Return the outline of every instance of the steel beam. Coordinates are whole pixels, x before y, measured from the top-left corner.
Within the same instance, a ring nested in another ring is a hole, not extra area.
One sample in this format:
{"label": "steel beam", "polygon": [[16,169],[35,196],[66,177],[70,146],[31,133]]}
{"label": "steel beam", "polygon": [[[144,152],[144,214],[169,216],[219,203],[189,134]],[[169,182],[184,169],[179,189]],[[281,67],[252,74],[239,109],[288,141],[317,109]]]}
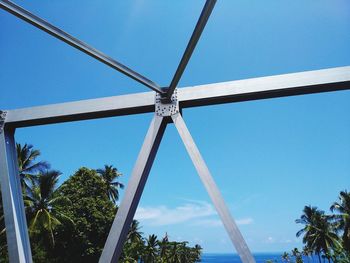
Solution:
{"label": "steel beam", "polygon": [[342,67],[294,73],[271,76],[255,78],[233,81],[196,86],[184,89],[179,89],[179,94],[180,106],[185,108],[190,107],[210,105],[245,101],[299,95],[327,92],[350,89],[350,66]]}
{"label": "steel beam", "polygon": [[23,20],[46,32],[51,35],[57,38],[94,58],[107,65],[113,68],[148,87],[155,91],[161,93],[165,93],[157,84],[115,60],[83,42],[65,32],[49,23],[10,1],[6,0],[0,0],[0,8],[5,10]]}
{"label": "steel beam", "polygon": [[[272,76],[203,85],[178,89],[178,97],[180,108],[183,108],[253,100],[325,92],[350,89],[350,66],[335,68]],[[141,93],[80,101],[56,104],[11,110],[8,111],[6,123],[14,127],[23,127],[63,122],[74,121],[143,113],[154,112],[154,92]]]}
{"label": "steel beam", "polygon": [[211,175],[211,174],[194,141],[181,115],[178,113],[173,115],[172,114],[172,119],[179,133],[182,140],[193,163],[198,173],[200,178],[206,189],[222,221],[225,228],[241,259],[245,263],[255,263],[255,260],[250,251],[234,220],[233,219],[215,182]]}
{"label": "steel beam", "polygon": [[72,102],[33,107],[7,111],[6,124],[16,127],[23,127],[46,124],[65,122],[100,118],[143,113],[150,112],[154,112],[155,94],[154,92],[147,92],[143,93],[138,93],[134,94],[108,97],[106,98],[94,99]]}
{"label": "steel beam", "polygon": [[180,79],[187,65],[203,31],[216,2],[216,0],[207,0],[203,9],[200,16],[193,33],[187,46],[180,62],[173,78],[169,87],[167,91],[166,97],[169,99],[177,86]]}
{"label": "steel beam", "polygon": [[26,219],[23,201],[22,192],[18,169],[16,149],[14,137],[14,130],[10,130],[5,127],[4,131],[0,135],[0,179],[2,198],[4,211],[9,258],[11,263],[31,263],[32,259]]}
{"label": "steel beam", "polygon": [[110,231],[101,256],[99,262],[102,263],[108,263],[117,262],[121,254],[124,243],[138,205],[146,182],[160,143],[168,121],[165,118],[155,115],[152,121],[139,154],[121,204],[119,208]]}

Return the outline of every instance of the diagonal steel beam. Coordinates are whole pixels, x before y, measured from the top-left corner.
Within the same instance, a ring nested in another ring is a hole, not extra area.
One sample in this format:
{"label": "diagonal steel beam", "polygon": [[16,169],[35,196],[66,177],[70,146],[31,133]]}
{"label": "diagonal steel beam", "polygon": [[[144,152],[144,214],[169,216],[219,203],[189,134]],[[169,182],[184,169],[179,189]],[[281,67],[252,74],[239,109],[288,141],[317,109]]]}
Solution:
{"label": "diagonal steel beam", "polygon": [[5,128],[2,132],[0,129],[0,180],[2,197],[6,228],[7,246],[9,257],[9,261],[15,263],[32,263],[32,258],[26,219],[23,201],[22,192],[18,169],[16,149],[14,137],[14,130]]}
{"label": "diagonal steel beam", "polygon": [[10,13],[44,31],[57,38],[81,51],[124,74],[148,87],[153,90],[159,93],[165,93],[157,84],[138,73],[129,68],[115,60],[83,42],[65,32],[42,19],[10,1],[6,0],[0,0],[0,8],[4,9]]}
{"label": "diagonal steel beam", "polygon": [[[264,77],[218,83],[196,86],[178,89],[178,98],[181,108],[193,107],[243,101],[316,93],[350,89],[350,66],[334,68]],[[138,114],[149,112],[154,112],[154,92],[141,93],[72,102],[18,109],[8,111],[6,123],[14,127],[24,127],[36,125],[110,117],[124,115]]]}
{"label": "diagonal steel beam", "polygon": [[203,31],[216,2],[216,0],[207,0],[197,23],[194,31],[187,46],[180,62],[173,78],[169,87],[167,91],[166,97],[169,99],[177,86],[180,79],[187,65]]}
{"label": "diagonal steel beam", "polygon": [[151,123],[143,144],[135,165],[121,204],[119,208],[110,231],[101,256],[99,262],[102,263],[108,263],[117,262],[121,254],[124,243],[138,205],[146,182],[160,143],[168,121],[165,118],[155,115]]}
{"label": "diagonal steel beam", "polygon": [[234,220],[233,219],[214,180],[199,151],[180,113],[178,113],[171,116],[174,123],[186,148],[195,167],[219,215],[227,232],[239,255],[243,263],[255,263],[255,260],[250,251]]}

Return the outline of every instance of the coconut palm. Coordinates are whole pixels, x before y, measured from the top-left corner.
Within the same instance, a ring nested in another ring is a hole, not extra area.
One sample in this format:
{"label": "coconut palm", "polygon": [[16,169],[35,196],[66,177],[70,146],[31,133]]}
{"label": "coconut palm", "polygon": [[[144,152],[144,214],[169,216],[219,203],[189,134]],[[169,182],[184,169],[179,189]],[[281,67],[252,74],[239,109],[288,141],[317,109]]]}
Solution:
{"label": "coconut palm", "polygon": [[51,245],[54,245],[54,231],[56,227],[64,222],[72,222],[69,217],[62,212],[60,208],[66,205],[70,202],[66,197],[56,194],[56,188],[58,183],[58,179],[61,173],[55,170],[51,170],[40,174],[38,177],[33,180],[33,183],[24,199],[26,210],[29,220],[29,230],[31,235],[38,233],[42,234],[43,233],[48,234],[49,240],[51,241]]}
{"label": "coconut palm", "polygon": [[144,246],[143,242],[132,242],[134,243],[127,241],[124,245],[122,255],[121,257],[122,261],[120,262],[133,262],[137,263],[141,257],[141,254],[142,256],[144,250]]}
{"label": "coconut palm", "polygon": [[144,256],[143,258],[145,263],[152,263],[156,262],[156,259],[158,255],[159,247],[158,249],[159,243],[156,235],[152,234],[153,235],[149,235],[148,239],[146,241],[146,246],[144,252]]}
{"label": "coconut palm", "polygon": [[[296,223],[304,224],[306,226],[296,233],[297,238],[303,234],[303,242],[306,246],[314,251],[318,256],[320,263],[321,261],[321,254],[328,255],[330,251],[340,245],[338,238],[333,226],[330,222],[330,217],[324,214],[324,211],[318,210],[317,207],[305,206],[303,210],[303,214],[300,218],[296,220]],[[328,256],[328,260],[330,260]]]}
{"label": "coconut palm", "polygon": [[181,254],[181,248],[179,243],[177,242],[170,242],[171,249],[169,255],[169,262],[176,263],[181,263],[180,252]]}
{"label": "coconut palm", "polygon": [[49,169],[49,164],[46,162],[42,161],[36,162],[37,157],[41,156],[40,155],[40,151],[35,149],[33,149],[33,146],[29,144],[24,144],[23,148],[22,145],[18,143],[17,142],[16,147],[18,164],[19,172],[21,183],[24,188],[24,189],[28,189],[34,178],[39,172],[42,172],[48,169]]}
{"label": "coconut palm", "polygon": [[103,181],[105,182],[106,192],[110,199],[115,203],[119,198],[119,188],[122,189],[124,188],[124,185],[116,180],[122,175],[117,169],[111,165],[105,165],[103,169],[98,169],[96,170],[98,174],[102,177]]}
{"label": "coconut palm", "polygon": [[290,262],[290,257],[289,253],[285,252],[282,254],[282,261]]}
{"label": "coconut palm", "polygon": [[139,223],[137,220],[133,220],[127,235],[127,237],[126,241],[124,245],[123,253],[124,258],[132,258],[138,262],[138,261],[141,257],[143,255],[144,245],[144,241],[142,236],[142,232],[140,232],[140,228]]}
{"label": "coconut palm", "polygon": [[135,243],[143,241],[142,240],[142,232],[140,232],[140,228],[139,223],[137,220],[133,220],[128,233],[127,238],[127,242]]}
{"label": "coconut palm", "polygon": [[295,262],[297,263],[301,263],[303,262],[302,257],[302,255],[300,251],[296,248],[295,248],[291,251],[294,258],[295,258]]}
{"label": "coconut palm", "polygon": [[201,254],[202,248],[200,245],[196,244],[193,248],[190,248],[190,253],[191,261],[194,262],[200,261]]}
{"label": "coconut palm", "polygon": [[189,242],[184,241],[186,242],[180,242],[179,245],[180,247],[179,251],[180,257],[180,261],[181,263],[194,262],[191,258],[191,251],[189,247],[187,247],[187,243]]}
{"label": "coconut palm", "polygon": [[169,240],[167,232],[164,237],[163,237],[161,241],[159,241],[159,255],[162,261],[162,262],[166,262],[168,256],[169,248]]}
{"label": "coconut palm", "polygon": [[302,255],[304,255],[307,259],[309,263],[310,261],[310,257],[312,257],[313,253],[312,249],[308,248],[310,247],[304,246],[302,251]]}
{"label": "coconut palm", "polygon": [[337,229],[341,231],[343,233],[342,236],[343,246],[345,250],[349,253],[350,253],[350,193],[346,191],[341,191],[339,195],[339,202],[334,202],[330,208],[332,212],[336,212],[340,214],[336,215],[335,216],[337,225]]}

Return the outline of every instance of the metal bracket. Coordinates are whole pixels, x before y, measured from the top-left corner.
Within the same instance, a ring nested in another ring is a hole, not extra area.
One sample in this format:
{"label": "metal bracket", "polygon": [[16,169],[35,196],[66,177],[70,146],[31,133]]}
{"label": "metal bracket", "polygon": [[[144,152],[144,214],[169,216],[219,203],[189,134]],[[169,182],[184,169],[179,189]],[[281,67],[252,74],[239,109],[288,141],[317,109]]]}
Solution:
{"label": "metal bracket", "polygon": [[156,115],[163,117],[171,116],[177,113],[179,113],[179,104],[177,94],[177,89],[175,89],[171,97],[169,102],[165,103],[161,94],[157,93],[156,92],[155,103],[155,111]]}
{"label": "metal bracket", "polygon": [[5,120],[7,112],[8,111],[4,111],[0,110],[0,134],[3,132],[5,124]]}

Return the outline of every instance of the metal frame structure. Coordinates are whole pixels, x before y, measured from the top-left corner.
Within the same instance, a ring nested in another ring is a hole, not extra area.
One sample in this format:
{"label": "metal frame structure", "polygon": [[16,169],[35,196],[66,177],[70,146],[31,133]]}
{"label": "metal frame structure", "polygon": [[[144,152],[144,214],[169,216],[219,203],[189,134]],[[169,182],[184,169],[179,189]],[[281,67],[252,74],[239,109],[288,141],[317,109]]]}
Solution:
{"label": "metal frame structure", "polygon": [[251,263],[255,261],[227,207],[181,115],[181,110],[185,108],[261,99],[350,89],[350,67],[343,67],[250,79],[219,83],[183,88],[177,88],[178,83],[214,7],[216,0],[207,0],[190,40],[172,80],[168,88],[162,88],[152,81],[61,30],[13,3],[7,0],[0,0],[0,7],[27,22],[61,40],[152,89],[154,91],[149,92],[41,106],[4,111],[0,111],[0,179],[5,217],[8,250],[11,263],[31,263],[32,259],[22,195],[18,174],[14,135],[16,128],[56,123],[152,112],[155,113],[131,175],[124,197],[116,215],[99,262],[101,263],[118,262],[126,236],[140,199],[159,146],[167,125],[172,122],[175,126],[212,201],[243,263]]}

